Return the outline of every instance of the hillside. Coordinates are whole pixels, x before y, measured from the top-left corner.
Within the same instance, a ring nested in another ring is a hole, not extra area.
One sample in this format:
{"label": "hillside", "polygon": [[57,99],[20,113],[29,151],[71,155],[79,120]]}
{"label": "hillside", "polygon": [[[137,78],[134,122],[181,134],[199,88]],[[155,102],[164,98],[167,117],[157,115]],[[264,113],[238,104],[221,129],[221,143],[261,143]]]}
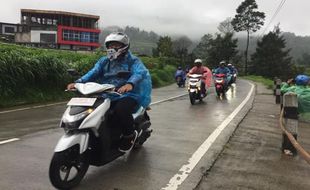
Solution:
{"label": "hillside", "polygon": [[[290,49],[290,56],[292,56],[294,61],[296,61],[301,58],[304,53],[310,54],[310,36],[297,36],[293,33],[287,32],[283,32],[282,35],[284,38],[285,39],[287,48]],[[256,45],[258,38],[256,37],[251,37],[250,42],[249,51],[249,55],[250,55],[255,52],[256,46]],[[246,46],[246,37],[239,37],[238,40],[238,50],[241,52],[245,50]]]}

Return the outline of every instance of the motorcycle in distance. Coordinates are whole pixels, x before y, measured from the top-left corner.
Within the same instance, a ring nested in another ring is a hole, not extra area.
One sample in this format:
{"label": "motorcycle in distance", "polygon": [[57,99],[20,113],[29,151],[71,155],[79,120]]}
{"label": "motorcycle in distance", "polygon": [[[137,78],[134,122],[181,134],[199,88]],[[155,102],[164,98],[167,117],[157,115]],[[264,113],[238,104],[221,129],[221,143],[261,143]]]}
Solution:
{"label": "motorcycle in distance", "polygon": [[[75,83],[77,97],[72,98],[67,105],[68,106],[63,115],[59,126],[64,129],[64,134],[59,140],[54,150],[54,154],[51,161],[49,169],[49,177],[53,186],[59,189],[69,189],[78,185],[86,173],[90,165],[99,166],[104,165],[125,154],[118,149],[121,138],[121,128],[114,126],[110,126],[108,121],[113,112],[110,108],[111,101],[106,94],[120,95],[114,91],[115,87],[109,84],[101,84],[90,82],[85,84],[79,83]],[[152,132],[150,119],[145,109],[141,107],[133,114],[134,120],[134,128],[139,134],[134,147],[140,147],[150,136]],[[124,72],[119,74],[124,76]]]}
{"label": "motorcycle in distance", "polygon": [[178,87],[185,87],[185,78],[184,80],[182,76],[178,76],[177,75],[176,80]]}
{"label": "motorcycle in distance", "polygon": [[237,77],[237,73],[233,73],[232,75],[231,73],[231,76],[229,84],[230,85],[234,83],[236,83]]}
{"label": "motorcycle in distance", "polygon": [[[222,74],[222,73],[220,74],[214,74],[214,83],[216,84],[214,84],[217,96],[221,98],[223,98],[224,97],[226,92],[228,89],[228,84],[227,86],[225,79],[226,81],[226,74]],[[227,77],[229,77],[228,75]],[[230,78],[229,79],[230,81]]]}
{"label": "motorcycle in distance", "polygon": [[177,71],[175,73],[175,79],[178,86],[179,87],[185,87],[186,75],[185,71],[182,70],[180,66]]}
{"label": "motorcycle in distance", "polygon": [[206,96],[206,93],[202,94],[201,87],[201,77],[204,75],[200,74],[190,74],[188,75],[189,79],[188,84],[188,89],[190,101],[191,104],[194,105],[196,100],[202,101]]}
{"label": "motorcycle in distance", "polygon": [[232,83],[235,83],[237,79],[237,73],[233,73],[235,74],[232,74],[232,80],[231,78]]}

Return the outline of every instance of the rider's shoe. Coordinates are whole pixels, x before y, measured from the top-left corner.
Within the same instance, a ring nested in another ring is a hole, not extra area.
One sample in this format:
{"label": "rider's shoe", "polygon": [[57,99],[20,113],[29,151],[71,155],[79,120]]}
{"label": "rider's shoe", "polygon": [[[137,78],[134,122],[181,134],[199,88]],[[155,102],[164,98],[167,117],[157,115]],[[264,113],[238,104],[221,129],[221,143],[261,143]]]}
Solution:
{"label": "rider's shoe", "polygon": [[138,132],[136,131],[134,131],[134,133],[130,135],[126,136],[123,136],[121,140],[119,150],[120,152],[124,152],[125,153],[130,151],[133,147],[138,136]]}

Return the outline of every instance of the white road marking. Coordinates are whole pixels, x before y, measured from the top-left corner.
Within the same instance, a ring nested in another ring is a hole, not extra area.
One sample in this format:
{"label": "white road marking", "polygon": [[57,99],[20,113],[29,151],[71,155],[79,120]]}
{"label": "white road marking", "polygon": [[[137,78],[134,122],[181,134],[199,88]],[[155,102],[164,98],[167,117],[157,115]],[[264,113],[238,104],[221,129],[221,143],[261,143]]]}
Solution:
{"label": "white road marking", "polygon": [[170,180],[166,187],[162,188],[162,190],[176,190],[183,182],[188,176],[200,160],[205,154],[217,138],[226,127],[237,114],[240,111],[250,98],[254,88],[254,84],[251,84],[251,89],[247,96],[241,104],[223,121],[212,133],[200,146],[194,153],[188,161],[188,163],[184,165],[179,169],[178,173],[173,176]]}
{"label": "white road marking", "polygon": [[186,95],[189,93],[184,93],[186,94],[183,94],[175,96],[165,99],[154,102],[151,103],[150,106],[153,105],[161,103],[167,101],[181,97]]}
{"label": "white road marking", "polygon": [[[57,103],[50,104],[35,106],[27,107],[23,108],[10,110],[4,111],[0,111],[0,114],[9,113],[18,111],[22,111],[32,109],[47,107],[57,105],[64,104],[68,102],[59,102]],[[181,97],[187,94],[188,93],[184,94],[183,94],[172,97],[165,99],[154,102],[149,105],[153,105],[167,101],[177,98]]]}
{"label": "white road marking", "polygon": [[9,139],[4,141],[0,141],[0,145],[3,144],[15,141],[20,140],[19,138],[11,138],[13,139]]}
{"label": "white road marking", "polygon": [[9,110],[5,111],[1,111],[0,114],[8,113],[13,112],[27,110],[31,109],[40,108],[52,106],[66,103],[68,102],[59,102],[57,103],[50,104],[35,106],[28,107],[17,109]]}

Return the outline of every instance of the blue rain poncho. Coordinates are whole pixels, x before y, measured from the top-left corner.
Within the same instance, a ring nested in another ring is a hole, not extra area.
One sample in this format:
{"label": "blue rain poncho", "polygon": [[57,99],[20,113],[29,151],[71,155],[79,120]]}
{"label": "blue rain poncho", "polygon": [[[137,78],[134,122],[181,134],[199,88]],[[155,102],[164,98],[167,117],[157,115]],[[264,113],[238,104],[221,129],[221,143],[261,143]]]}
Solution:
{"label": "blue rain poncho", "polygon": [[[103,84],[113,84],[118,88],[128,83],[133,85],[133,90],[125,93],[121,96],[110,96],[111,100],[115,100],[119,99],[123,97],[130,97],[136,100],[140,106],[142,106],[145,108],[150,104],[151,100],[152,83],[150,74],[148,70],[144,65],[140,59],[128,52],[123,58],[119,60],[115,60],[111,61],[105,56],[98,60],[94,67],[86,74],[76,81],[77,83],[96,82]],[[131,75],[129,79],[119,78],[116,74],[121,71],[130,71]]]}

